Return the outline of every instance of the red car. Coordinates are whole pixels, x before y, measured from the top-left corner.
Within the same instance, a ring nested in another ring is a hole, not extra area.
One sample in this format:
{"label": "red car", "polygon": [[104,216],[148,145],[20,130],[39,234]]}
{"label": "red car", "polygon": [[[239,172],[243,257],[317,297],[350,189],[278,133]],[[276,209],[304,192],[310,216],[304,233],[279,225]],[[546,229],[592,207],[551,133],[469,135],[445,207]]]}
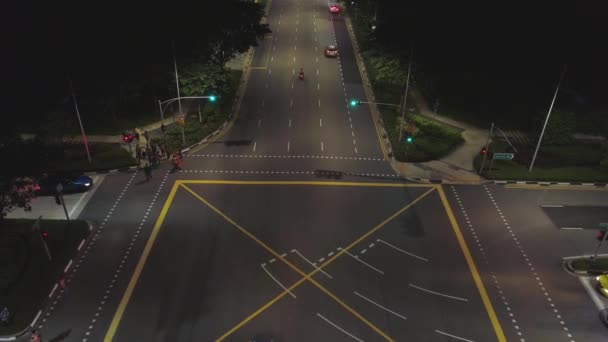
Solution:
{"label": "red car", "polygon": [[329,6],[329,10],[332,14],[336,14],[340,13],[341,9],[338,5],[334,4],[333,4]]}

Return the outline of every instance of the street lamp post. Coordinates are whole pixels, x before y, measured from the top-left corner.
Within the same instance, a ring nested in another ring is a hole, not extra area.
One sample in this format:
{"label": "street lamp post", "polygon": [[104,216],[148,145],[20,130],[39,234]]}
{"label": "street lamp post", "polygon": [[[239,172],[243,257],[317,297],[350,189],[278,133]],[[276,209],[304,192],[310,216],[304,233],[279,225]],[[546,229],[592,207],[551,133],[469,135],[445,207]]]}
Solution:
{"label": "street lamp post", "polygon": [[529,172],[531,172],[533,168],[542,139],[547,125],[557,96],[562,81],[565,73],[566,71],[566,65],[564,65],[564,68],[562,72],[552,100],[545,120],[538,140],[536,148],[532,158],[531,163],[529,167]]}
{"label": "street lamp post", "polygon": [[[175,43],[173,40],[173,52],[174,62],[175,76],[176,82],[177,96],[179,107],[180,116],[185,119],[182,110],[181,99],[180,94],[179,83],[177,66],[176,62]],[[182,144],[185,145],[185,135],[184,128],[182,125],[181,129],[182,137]]]}
{"label": "street lamp post", "polygon": [[71,79],[69,79],[70,88],[75,108],[76,113],[80,128],[82,136],[83,142],[89,163],[92,163],[92,161],[89,148],[87,139],[82,122],[79,111]]}
{"label": "street lamp post", "polygon": [[405,119],[405,115],[407,99],[409,84],[411,67],[411,63],[413,58],[413,47],[412,47],[410,56],[408,64],[408,68],[406,84],[403,103],[402,110],[400,126],[399,137],[400,141],[402,138],[404,121]]}

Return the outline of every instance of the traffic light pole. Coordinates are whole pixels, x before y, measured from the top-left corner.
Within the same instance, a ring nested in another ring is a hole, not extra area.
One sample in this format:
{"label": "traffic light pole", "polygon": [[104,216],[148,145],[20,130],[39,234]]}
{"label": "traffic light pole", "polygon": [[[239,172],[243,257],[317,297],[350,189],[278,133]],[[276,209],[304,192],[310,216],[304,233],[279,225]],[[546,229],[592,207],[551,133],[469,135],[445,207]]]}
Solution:
{"label": "traffic light pole", "polygon": [[482,175],[483,170],[486,159],[488,149],[491,138],[493,131],[494,127],[494,123],[492,121],[491,126],[491,128],[486,142],[485,149],[486,152],[483,157],[482,164],[479,171],[479,174]]}
{"label": "traffic light pole", "polygon": [[33,229],[37,234],[38,235],[41,242],[44,247],[46,253],[49,260],[50,261],[52,261],[52,257],[50,251],[46,242],[42,237],[41,233],[40,222],[41,218],[42,220],[42,216],[39,216],[39,217],[36,221],[33,226]]}
{"label": "traffic light pole", "polygon": [[590,259],[590,265],[593,266],[597,260],[597,258],[599,251],[601,248],[601,247],[606,240],[608,236],[608,232],[605,232],[603,236],[598,245],[594,254]]}

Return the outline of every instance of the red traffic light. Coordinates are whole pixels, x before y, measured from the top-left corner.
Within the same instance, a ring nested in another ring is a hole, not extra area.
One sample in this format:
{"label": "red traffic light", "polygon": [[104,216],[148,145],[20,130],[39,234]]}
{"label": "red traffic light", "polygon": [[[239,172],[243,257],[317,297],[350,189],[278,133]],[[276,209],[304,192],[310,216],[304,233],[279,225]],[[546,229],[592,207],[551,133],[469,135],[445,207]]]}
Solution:
{"label": "red traffic light", "polygon": [[481,155],[486,155],[487,153],[487,149],[486,148],[482,148],[481,153]]}
{"label": "red traffic light", "polygon": [[122,140],[127,143],[131,143],[134,139],[134,135],[131,133],[123,133]]}
{"label": "red traffic light", "polygon": [[49,235],[48,231],[44,230],[42,232],[41,230],[41,235],[44,240],[47,240],[49,236]]}
{"label": "red traffic light", "polygon": [[596,234],[596,238],[600,241],[602,241],[603,240],[606,233],[606,231],[598,231],[597,236]]}

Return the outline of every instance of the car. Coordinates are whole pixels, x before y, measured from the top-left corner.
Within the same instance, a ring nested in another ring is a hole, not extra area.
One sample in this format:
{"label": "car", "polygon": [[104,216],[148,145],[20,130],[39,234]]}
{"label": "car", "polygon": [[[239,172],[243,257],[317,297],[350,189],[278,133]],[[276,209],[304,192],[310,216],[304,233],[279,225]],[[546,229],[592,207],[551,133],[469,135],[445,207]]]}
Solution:
{"label": "car", "polygon": [[597,277],[596,278],[597,282],[596,284],[596,288],[603,296],[608,297],[608,274],[604,274]]}
{"label": "car", "polygon": [[53,176],[44,176],[38,180],[34,188],[36,194],[41,196],[48,195],[55,195],[58,183],[62,185],[62,193],[66,194],[86,192],[94,185],[91,177],[84,175],[57,175]]}
{"label": "car", "polygon": [[338,55],[338,51],[337,46],[333,45],[328,45],[325,50],[325,56],[328,57],[337,57]]}
{"label": "car", "polygon": [[335,14],[339,14],[341,11],[341,7],[336,4],[331,4],[329,7],[329,9],[330,13]]}

